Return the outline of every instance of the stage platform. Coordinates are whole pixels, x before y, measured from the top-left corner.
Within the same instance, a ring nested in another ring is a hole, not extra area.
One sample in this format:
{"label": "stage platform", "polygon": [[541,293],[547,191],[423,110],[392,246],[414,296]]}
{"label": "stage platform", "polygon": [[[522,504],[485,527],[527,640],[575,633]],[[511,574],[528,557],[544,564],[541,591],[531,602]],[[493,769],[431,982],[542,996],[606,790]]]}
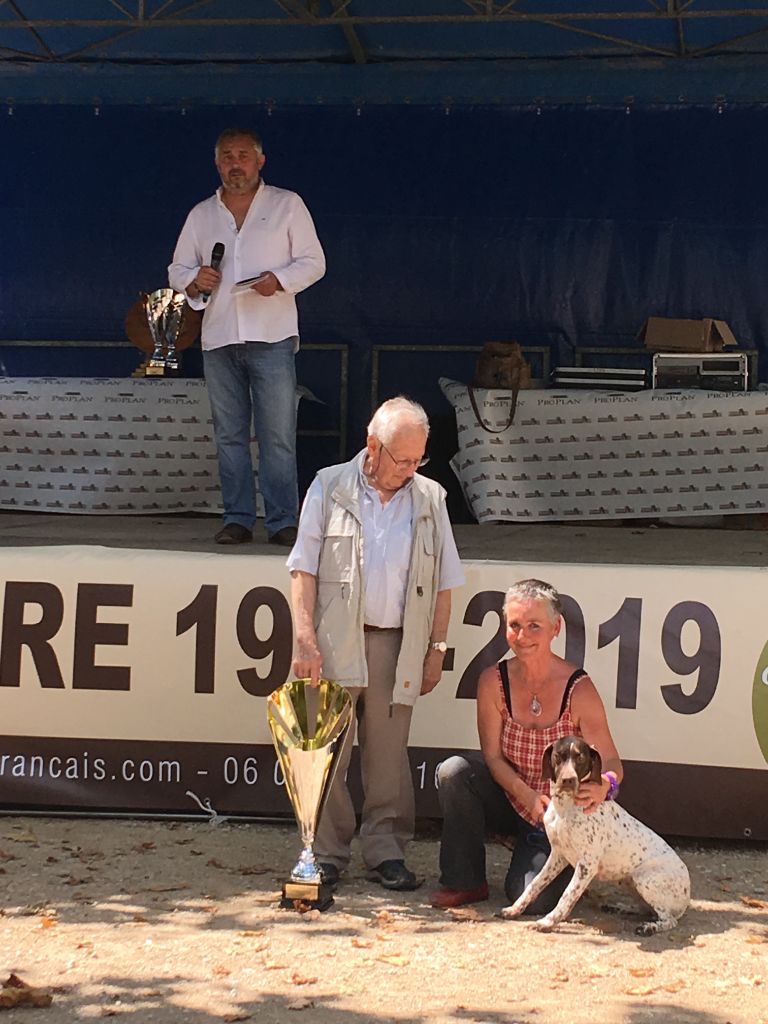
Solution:
{"label": "stage platform", "polygon": [[[723,516],[723,527],[711,528],[689,525],[649,525],[647,521],[606,523],[455,525],[454,531],[461,558],[502,562],[531,562],[665,566],[768,566],[768,516]],[[221,522],[216,516],[205,514],[122,516],[75,515],[0,511],[0,548],[47,545],[94,545],[152,551],[164,550],[233,555],[286,557],[286,550],[268,544],[262,525],[257,524],[253,543],[230,547],[217,546],[212,539]]]}
{"label": "stage platform", "polygon": [[[2,620],[0,639],[0,810],[101,813],[255,816],[291,812],[266,725],[265,697],[290,676],[292,632],[286,550],[268,544],[260,526],[251,544],[223,548],[212,541],[221,519],[209,514],[106,516],[6,511],[0,513]],[[514,580],[535,576],[551,581],[564,596],[564,626],[554,648],[565,658],[588,669],[603,698],[614,736],[626,767],[622,803],[662,834],[768,840],[768,633],[764,612],[768,599],[768,533],[763,516],[728,516],[719,528],[642,522],[456,525],[455,533],[468,579],[453,595],[443,680],[435,691],[415,704],[410,749],[419,815],[438,815],[435,771],[446,755],[478,746],[474,699],[478,673],[507,653],[501,609],[504,591]]]}

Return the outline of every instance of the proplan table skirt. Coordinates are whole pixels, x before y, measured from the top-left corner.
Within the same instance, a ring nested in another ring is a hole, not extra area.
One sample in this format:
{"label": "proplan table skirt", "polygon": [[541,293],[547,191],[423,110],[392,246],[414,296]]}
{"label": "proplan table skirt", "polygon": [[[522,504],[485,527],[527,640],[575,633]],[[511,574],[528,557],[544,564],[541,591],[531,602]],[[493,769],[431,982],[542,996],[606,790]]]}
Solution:
{"label": "proplan table skirt", "polygon": [[453,465],[477,522],[502,521],[551,521],[710,516],[762,512],[768,508],[768,394],[760,392],[647,391],[622,393],[533,390],[520,392],[513,424],[508,427],[509,392],[475,389],[476,404],[487,430],[480,425],[470,403],[466,386],[443,378],[439,384],[456,411],[459,446]]}

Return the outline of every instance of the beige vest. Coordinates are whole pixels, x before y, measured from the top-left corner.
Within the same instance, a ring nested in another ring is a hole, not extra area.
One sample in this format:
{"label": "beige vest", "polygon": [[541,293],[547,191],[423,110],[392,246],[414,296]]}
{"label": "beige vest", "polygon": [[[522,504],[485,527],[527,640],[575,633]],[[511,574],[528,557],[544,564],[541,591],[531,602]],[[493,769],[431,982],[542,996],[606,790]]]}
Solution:
{"label": "beige vest", "polygon": [[[323,675],[347,687],[365,687],[368,681],[364,642],[364,596],[361,569],[362,562],[361,485],[359,475],[360,455],[350,462],[321,470],[318,475],[323,491],[324,529],[318,570],[315,621],[318,643],[323,659]],[[445,497],[445,490],[433,480],[415,474],[412,486],[413,509],[411,554],[405,600],[402,643],[396,669],[393,703],[413,705],[420,693],[424,660],[429,644],[438,588],[444,538],[442,507]]]}

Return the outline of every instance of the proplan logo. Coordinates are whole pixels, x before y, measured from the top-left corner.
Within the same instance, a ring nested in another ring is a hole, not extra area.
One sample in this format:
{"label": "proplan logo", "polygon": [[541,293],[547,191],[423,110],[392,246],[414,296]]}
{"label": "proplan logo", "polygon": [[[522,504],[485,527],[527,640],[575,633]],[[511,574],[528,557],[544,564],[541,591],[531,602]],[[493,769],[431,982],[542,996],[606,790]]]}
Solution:
{"label": "proplan logo", "polygon": [[768,642],[762,652],[755,673],[753,686],[752,705],[753,721],[757,739],[764,758],[768,763]]}

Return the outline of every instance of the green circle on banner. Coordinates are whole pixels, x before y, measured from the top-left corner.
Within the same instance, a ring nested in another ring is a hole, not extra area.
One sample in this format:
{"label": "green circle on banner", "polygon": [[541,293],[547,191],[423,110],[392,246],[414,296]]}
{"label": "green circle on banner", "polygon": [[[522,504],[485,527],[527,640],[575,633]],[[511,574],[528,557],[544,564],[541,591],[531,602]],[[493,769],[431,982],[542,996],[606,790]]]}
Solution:
{"label": "green circle on banner", "polygon": [[764,757],[768,763],[768,642],[763,649],[755,672],[752,697],[752,706],[753,722],[757,739]]}

